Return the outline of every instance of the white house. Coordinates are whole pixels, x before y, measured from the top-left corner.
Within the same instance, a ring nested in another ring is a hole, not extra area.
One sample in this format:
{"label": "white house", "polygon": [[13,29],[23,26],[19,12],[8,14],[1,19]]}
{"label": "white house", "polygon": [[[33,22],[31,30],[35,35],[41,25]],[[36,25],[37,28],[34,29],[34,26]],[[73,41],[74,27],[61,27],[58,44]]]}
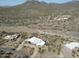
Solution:
{"label": "white house", "polygon": [[66,58],[72,58],[73,56],[72,57],[72,52],[75,48],[79,48],[79,43],[77,42],[73,42],[65,44],[61,51],[62,51],[62,53],[65,59]]}
{"label": "white house", "polygon": [[79,48],[79,43],[77,42],[74,42],[67,44],[64,46],[72,50],[75,48]]}
{"label": "white house", "polygon": [[54,20],[67,20],[71,17],[73,16],[69,15],[60,15],[56,17],[55,16]]}
{"label": "white house", "polygon": [[11,40],[12,38],[12,36],[10,35],[8,35],[4,37],[4,39],[8,39]]}
{"label": "white house", "polygon": [[15,34],[11,35],[8,35],[3,38],[5,39],[13,40],[19,37],[19,34]]}
{"label": "white house", "polygon": [[32,44],[35,44],[37,46],[43,46],[45,43],[43,40],[35,37],[31,37],[33,38],[26,40]]}

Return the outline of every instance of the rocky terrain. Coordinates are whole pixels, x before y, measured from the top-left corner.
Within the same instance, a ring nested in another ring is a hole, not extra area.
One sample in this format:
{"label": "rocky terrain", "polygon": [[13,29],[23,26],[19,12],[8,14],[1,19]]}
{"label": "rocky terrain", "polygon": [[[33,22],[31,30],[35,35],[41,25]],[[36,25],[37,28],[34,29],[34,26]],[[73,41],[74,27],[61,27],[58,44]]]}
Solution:
{"label": "rocky terrain", "polygon": [[[32,57],[37,58],[60,58],[60,57],[64,58],[66,56],[62,53],[62,49],[66,43],[75,42],[79,42],[79,8],[78,4],[79,6],[79,1],[73,1],[61,4],[56,3],[52,3],[40,2],[35,0],[33,1],[28,1],[23,4],[11,7],[0,7],[0,53],[1,51],[0,56],[1,58],[5,57],[6,59],[6,57],[11,58],[11,57],[16,58],[34,58]],[[47,43],[42,47],[38,47],[34,45],[30,44],[25,44],[25,39],[32,38],[30,37],[34,37],[34,36],[44,40]],[[16,38],[18,39],[11,41],[13,40],[6,40],[3,38],[7,35],[11,35],[17,33],[19,33],[20,35],[20,37]],[[69,55],[68,57],[79,57],[78,53],[77,52],[79,49],[77,49],[76,53],[74,53],[73,51],[72,56]],[[20,47],[23,46],[23,48],[21,48],[18,52],[18,47]],[[18,54],[21,53],[23,54]],[[74,50],[76,50],[75,48]],[[7,51],[9,52],[6,52]]]}
{"label": "rocky terrain", "polygon": [[[36,1],[28,1],[23,4],[17,6],[11,7],[6,7],[8,8],[2,7],[0,9],[0,26],[26,26],[30,28],[46,29],[50,30],[48,29],[53,30],[61,30],[74,31],[78,31],[79,29],[78,24],[79,20],[77,19],[79,19],[78,15],[79,17],[79,13],[78,9],[79,11],[79,5],[78,7],[79,1],[73,1],[66,3],[62,4],[58,4],[50,3],[49,4],[47,3]],[[67,19],[69,20],[61,20],[59,21],[53,19],[57,17],[62,18],[60,17],[64,15],[69,15],[72,17]]]}

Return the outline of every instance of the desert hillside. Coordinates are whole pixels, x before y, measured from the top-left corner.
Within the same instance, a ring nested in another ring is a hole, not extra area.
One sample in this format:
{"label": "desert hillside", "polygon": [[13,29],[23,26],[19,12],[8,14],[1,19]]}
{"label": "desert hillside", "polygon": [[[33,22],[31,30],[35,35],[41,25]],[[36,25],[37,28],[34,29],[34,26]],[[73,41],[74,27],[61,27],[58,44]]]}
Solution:
{"label": "desert hillside", "polygon": [[[23,4],[12,7],[0,7],[0,26],[26,26],[30,28],[42,29],[53,30],[59,30],[63,31],[61,30],[72,31],[79,31],[79,26],[78,28],[79,19],[78,21],[79,17],[78,18],[79,14],[79,8],[78,4],[79,6],[79,1],[73,1],[61,4],[55,3],[48,3],[36,1],[28,1]],[[59,20],[61,21],[56,20],[62,18],[65,14],[65,17],[69,15],[72,16],[66,20]],[[57,19],[55,19],[56,17]]]}

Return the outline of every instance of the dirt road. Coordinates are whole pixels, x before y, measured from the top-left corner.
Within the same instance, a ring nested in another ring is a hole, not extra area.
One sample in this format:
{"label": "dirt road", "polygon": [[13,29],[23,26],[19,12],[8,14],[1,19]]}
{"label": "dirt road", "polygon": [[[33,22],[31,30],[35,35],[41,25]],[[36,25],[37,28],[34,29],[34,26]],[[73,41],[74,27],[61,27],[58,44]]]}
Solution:
{"label": "dirt road", "polygon": [[28,46],[32,48],[34,48],[34,53],[29,57],[33,58],[38,54],[39,48],[34,45],[29,44],[25,44],[26,40],[24,40],[18,47],[16,50],[17,51],[21,50],[23,46]]}
{"label": "dirt road", "polygon": [[23,46],[26,40],[24,40],[16,49],[16,51],[20,51],[18,50],[22,49]]}
{"label": "dirt road", "polygon": [[[71,39],[76,38],[78,39],[79,38],[78,33],[79,35],[79,32],[65,32],[59,31],[55,31],[51,30],[53,31],[47,30],[43,30],[35,29],[31,29],[23,26],[20,26],[16,27],[0,27],[0,31],[13,32],[33,32],[31,33],[35,32],[36,34],[36,32],[40,34],[52,35],[56,35],[61,36],[65,38],[70,37]],[[34,47],[36,46],[28,45],[31,47],[35,48],[33,55],[31,56],[32,58],[36,56],[38,52],[38,48]],[[25,42],[25,39],[18,47],[16,50],[19,51],[23,46]],[[64,57],[63,56],[62,52],[59,57],[62,58],[60,57]],[[77,35],[77,36],[76,37],[76,35]]]}
{"label": "dirt road", "polygon": [[35,57],[38,53],[39,52],[39,48],[37,46],[29,44],[25,44],[24,46],[28,46],[32,48],[34,48],[33,54],[29,57],[34,58],[35,58]]}
{"label": "dirt road", "polygon": [[73,37],[78,38],[79,38],[78,33],[79,35],[79,32],[65,32],[52,30],[45,30],[33,29],[27,28],[29,27],[21,26],[10,27],[2,26],[4,27],[0,27],[0,31],[13,32],[36,32],[42,34],[55,35],[57,35],[65,37],[70,37],[75,38]]}

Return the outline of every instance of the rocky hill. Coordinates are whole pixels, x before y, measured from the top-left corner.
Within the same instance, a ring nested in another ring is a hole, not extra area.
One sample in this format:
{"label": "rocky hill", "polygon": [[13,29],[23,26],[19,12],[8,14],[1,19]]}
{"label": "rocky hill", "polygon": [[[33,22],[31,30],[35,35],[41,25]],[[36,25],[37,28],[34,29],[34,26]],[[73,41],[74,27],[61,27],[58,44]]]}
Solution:
{"label": "rocky hill", "polygon": [[[78,18],[79,14],[79,1],[73,1],[61,4],[55,3],[48,3],[36,1],[28,1],[23,4],[11,7],[0,7],[0,26],[26,26],[32,28],[45,29],[56,30],[60,30],[75,31],[79,31],[79,26],[78,28],[79,19],[78,21],[79,17]],[[62,19],[65,21],[59,20],[61,21],[55,20],[53,19],[56,17],[62,18],[60,17],[64,15],[69,15],[72,17],[67,20]]]}

